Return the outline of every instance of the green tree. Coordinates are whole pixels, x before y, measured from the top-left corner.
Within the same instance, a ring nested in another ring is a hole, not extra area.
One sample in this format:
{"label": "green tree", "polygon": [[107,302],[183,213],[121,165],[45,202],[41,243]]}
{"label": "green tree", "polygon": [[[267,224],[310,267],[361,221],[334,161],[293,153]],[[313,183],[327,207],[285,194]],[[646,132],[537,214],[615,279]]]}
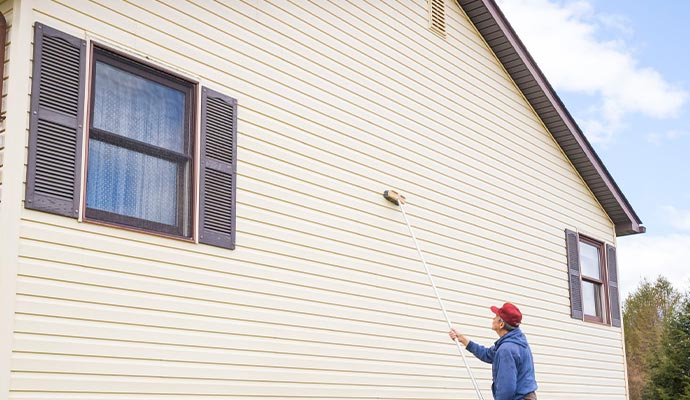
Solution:
{"label": "green tree", "polygon": [[626,298],[623,309],[623,322],[625,334],[625,344],[628,372],[630,400],[642,400],[649,382],[652,363],[656,361],[655,356],[661,350],[663,337],[667,323],[679,301],[680,295],[666,278],[660,276],[652,283],[644,279],[637,290]]}
{"label": "green tree", "polygon": [[665,327],[661,341],[661,350],[652,356],[650,378],[644,392],[643,399],[648,400],[690,400],[690,294],[686,294]]}

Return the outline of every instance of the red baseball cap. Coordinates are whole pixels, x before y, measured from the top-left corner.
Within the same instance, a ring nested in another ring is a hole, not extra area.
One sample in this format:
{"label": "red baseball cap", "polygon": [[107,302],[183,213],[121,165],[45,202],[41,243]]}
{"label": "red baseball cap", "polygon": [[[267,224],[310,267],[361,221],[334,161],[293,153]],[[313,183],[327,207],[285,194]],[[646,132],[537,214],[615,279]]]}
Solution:
{"label": "red baseball cap", "polygon": [[513,327],[517,327],[521,323],[522,315],[520,311],[516,306],[511,303],[506,303],[500,308],[491,305],[491,311],[495,314],[499,316],[502,320]]}

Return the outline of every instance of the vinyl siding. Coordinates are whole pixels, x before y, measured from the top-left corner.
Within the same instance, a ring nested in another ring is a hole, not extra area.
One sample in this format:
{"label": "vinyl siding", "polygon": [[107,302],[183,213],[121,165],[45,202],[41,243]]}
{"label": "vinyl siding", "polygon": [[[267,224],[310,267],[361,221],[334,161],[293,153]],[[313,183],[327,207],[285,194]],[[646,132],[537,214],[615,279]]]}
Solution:
{"label": "vinyl siding", "polygon": [[[4,1],[0,3],[0,10],[5,18],[7,23],[6,40],[4,45],[5,47],[5,57],[3,61],[4,65],[3,71],[0,107],[0,115],[5,116],[6,112],[7,87],[9,79],[9,56],[11,40],[11,32],[13,1]],[[5,149],[5,138],[6,130],[4,118],[0,122],[0,203],[2,202],[3,180],[3,172]]]}
{"label": "vinyl siding", "polygon": [[[452,342],[399,210],[382,198],[383,189],[398,189],[408,197],[408,214],[452,318],[471,338],[486,345],[494,341],[488,305],[516,302],[525,314],[524,329],[534,349],[540,399],[626,398],[621,330],[570,319],[564,228],[576,229],[601,241],[614,242],[612,223],[454,1],[447,1],[447,36],[445,41],[428,30],[426,1],[348,1],[116,2],[104,1],[32,2],[34,19],[77,36],[95,38],[201,80],[206,85],[238,99],[237,249],[231,251],[96,225],[24,209],[21,214],[11,399],[160,399],[301,398],[470,399],[476,396]],[[486,399],[490,397],[491,367],[468,357]]]}

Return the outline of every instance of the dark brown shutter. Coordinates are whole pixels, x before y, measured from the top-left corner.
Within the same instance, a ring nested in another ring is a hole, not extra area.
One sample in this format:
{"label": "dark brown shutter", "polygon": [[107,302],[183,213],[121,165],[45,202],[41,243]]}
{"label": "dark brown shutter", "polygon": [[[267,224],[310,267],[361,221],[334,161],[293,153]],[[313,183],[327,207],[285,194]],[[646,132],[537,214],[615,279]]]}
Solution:
{"label": "dark brown shutter", "polygon": [[36,22],[35,29],[31,103],[29,150],[25,199],[24,207],[72,217],[78,217],[80,190],[81,153],[83,130],[86,42]]}
{"label": "dark brown shutter", "polygon": [[200,211],[199,226],[199,242],[231,249],[235,248],[235,199],[236,177],[236,144],[237,100],[204,87],[202,91],[201,108]]}
{"label": "dark brown shutter", "polygon": [[577,319],[583,320],[583,309],[580,266],[579,255],[579,236],[577,232],[566,229],[565,231],[566,237],[567,257],[569,281],[571,310],[571,317]]}
{"label": "dark brown shutter", "polygon": [[620,304],[618,284],[616,253],[616,248],[606,243],[608,283],[609,300],[611,316],[611,322],[612,326],[619,327],[621,326]]}

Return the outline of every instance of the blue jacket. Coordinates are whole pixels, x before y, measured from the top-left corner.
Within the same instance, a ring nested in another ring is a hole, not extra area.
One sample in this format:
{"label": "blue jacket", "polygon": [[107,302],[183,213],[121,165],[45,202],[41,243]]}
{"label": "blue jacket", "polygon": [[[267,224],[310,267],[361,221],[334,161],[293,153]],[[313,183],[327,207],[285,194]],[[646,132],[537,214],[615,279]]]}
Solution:
{"label": "blue jacket", "polygon": [[491,363],[493,379],[492,392],[495,400],[520,400],[526,395],[537,390],[532,354],[525,336],[518,327],[501,337],[492,347],[487,348],[471,341],[468,344],[466,348],[479,359],[487,363]]}

